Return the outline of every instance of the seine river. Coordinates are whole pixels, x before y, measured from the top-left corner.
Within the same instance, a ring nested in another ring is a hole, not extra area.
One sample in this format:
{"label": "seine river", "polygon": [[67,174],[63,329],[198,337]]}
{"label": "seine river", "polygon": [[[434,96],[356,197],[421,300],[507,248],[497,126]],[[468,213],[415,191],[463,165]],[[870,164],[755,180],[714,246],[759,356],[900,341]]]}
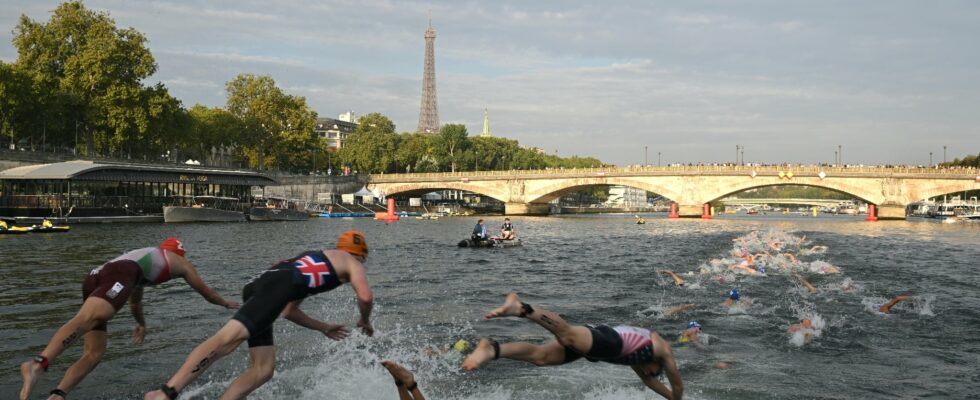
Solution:
{"label": "seine river", "polygon": [[[14,398],[21,381],[16,366],[42,349],[56,329],[78,310],[81,281],[89,270],[129,249],[154,245],[171,235],[183,238],[204,279],[226,296],[240,298],[240,289],[254,274],[302,251],[333,247],[337,234],[352,227],[366,232],[371,250],[368,275],[376,297],[373,339],[357,334],[339,343],[280,319],[276,326],[278,358],[276,377],[251,397],[257,399],[397,399],[393,383],[377,361],[394,358],[414,371],[424,393],[433,399],[658,399],[627,367],[581,361],[559,367],[540,368],[505,359],[469,373],[424,350],[449,344],[458,338],[547,341],[549,333],[524,319],[480,320],[483,313],[501,303],[507,291],[517,291],[529,303],[553,309],[573,323],[618,323],[653,328],[672,341],[691,319],[702,323],[708,340],[703,349],[675,345],[688,399],[882,398],[973,398],[980,383],[980,299],[980,224],[922,221],[869,223],[854,217],[759,216],[753,219],[729,216],[713,220],[666,220],[662,215],[648,215],[646,225],[636,225],[631,215],[526,217],[513,218],[524,246],[500,249],[457,249],[456,242],[466,236],[477,218],[446,218],[435,221],[407,220],[389,224],[367,219],[316,219],[305,222],[220,224],[134,224],[76,225],[70,233],[0,237],[0,399]],[[128,343],[134,323],[126,307],[109,323],[110,346],[102,363],[68,398],[77,399],[132,399],[166,381],[194,346],[217,330],[233,313],[208,303],[181,281],[146,289],[148,335],[143,346]],[[771,267],[765,276],[701,273],[732,260],[733,240],[750,244],[759,238],[780,238],[785,251],[793,252],[788,242],[803,239],[805,249],[826,245],[826,251],[797,252],[800,271],[819,291],[814,295],[802,289],[793,275]],[[181,399],[213,399],[248,363],[244,346],[186,389]],[[352,290],[347,286],[306,300],[303,309],[316,318],[353,325],[357,316]],[[58,359],[40,381],[32,398],[43,398],[82,351],[77,344]],[[819,337],[807,345],[795,342],[785,329],[805,316],[819,323]],[[885,315],[873,312],[873,305],[905,292],[914,296]],[[734,286],[754,302],[730,310],[720,305]],[[677,271],[689,283],[680,289],[655,272],[662,268]],[[666,308],[686,302],[699,306],[679,316],[663,316]],[[839,267],[839,275],[816,272],[827,265]],[[490,217],[489,226],[496,229],[503,217]]]}

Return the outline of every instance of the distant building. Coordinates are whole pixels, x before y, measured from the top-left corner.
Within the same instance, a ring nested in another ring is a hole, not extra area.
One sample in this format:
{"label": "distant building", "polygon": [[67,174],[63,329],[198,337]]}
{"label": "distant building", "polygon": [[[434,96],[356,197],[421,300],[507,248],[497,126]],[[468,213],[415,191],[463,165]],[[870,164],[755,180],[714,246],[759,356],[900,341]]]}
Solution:
{"label": "distant building", "polygon": [[348,136],[354,132],[358,126],[356,118],[352,112],[347,112],[338,116],[338,119],[328,118],[317,118],[314,132],[320,138],[327,142],[328,146],[336,150],[341,149]]}
{"label": "distant building", "polygon": [[647,198],[645,190],[635,188],[627,186],[612,186],[609,190],[609,196],[606,202],[607,206],[621,208],[645,207],[647,204]]}

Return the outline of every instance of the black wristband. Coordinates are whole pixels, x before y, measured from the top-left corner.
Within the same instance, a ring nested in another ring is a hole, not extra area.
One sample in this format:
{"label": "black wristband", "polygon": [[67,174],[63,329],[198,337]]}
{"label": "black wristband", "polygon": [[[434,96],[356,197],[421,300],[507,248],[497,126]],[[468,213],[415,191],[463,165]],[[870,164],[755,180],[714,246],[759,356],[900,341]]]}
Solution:
{"label": "black wristband", "polygon": [[406,387],[406,390],[410,392],[416,389],[418,385],[417,382],[413,382],[412,384]]}
{"label": "black wristband", "polygon": [[67,393],[62,390],[58,389],[60,388],[55,388],[48,393],[51,395],[55,395],[59,396],[64,399],[67,399]]}
{"label": "black wristband", "polygon": [[492,346],[494,350],[494,355],[493,359],[496,360],[499,358],[500,352],[500,346],[498,342],[494,340],[490,340]]}
{"label": "black wristband", "polygon": [[166,395],[167,395],[170,400],[176,400],[179,395],[179,392],[173,388],[165,384],[162,384],[160,388],[161,391]]}

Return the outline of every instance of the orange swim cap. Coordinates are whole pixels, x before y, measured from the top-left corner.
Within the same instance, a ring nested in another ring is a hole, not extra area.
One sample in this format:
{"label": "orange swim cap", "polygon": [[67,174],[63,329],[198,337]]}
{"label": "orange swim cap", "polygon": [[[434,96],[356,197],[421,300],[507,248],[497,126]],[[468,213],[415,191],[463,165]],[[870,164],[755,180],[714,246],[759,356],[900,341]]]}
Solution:
{"label": "orange swim cap", "polygon": [[362,232],[355,230],[347,230],[339,236],[336,248],[339,250],[345,251],[353,255],[357,255],[366,257],[368,254],[368,250],[365,237]]}
{"label": "orange swim cap", "polygon": [[159,248],[164,250],[168,250],[174,253],[183,257],[186,253],[186,249],[181,241],[173,237],[170,237],[160,244]]}
{"label": "orange swim cap", "polygon": [[803,319],[802,322],[802,326],[805,328],[810,328],[811,326],[811,320],[809,319]]}

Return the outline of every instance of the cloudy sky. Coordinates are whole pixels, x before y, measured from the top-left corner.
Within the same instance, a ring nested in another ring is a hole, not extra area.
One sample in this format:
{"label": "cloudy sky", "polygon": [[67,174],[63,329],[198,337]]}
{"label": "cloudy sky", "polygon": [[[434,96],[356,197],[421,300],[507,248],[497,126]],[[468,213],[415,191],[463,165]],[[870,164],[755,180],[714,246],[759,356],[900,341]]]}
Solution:
{"label": "cloudy sky", "polygon": [[[391,117],[400,132],[414,130],[418,122],[424,49],[423,35],[430,15],[436,32],[436,71],[441,123],[465,123],[473,136],[482,130],[483,110],[489,109],[492,133],[563,155],[588,155],[616,164],[656,163],[659,152],[662,162],[734,162],[736,145],[743,145],[746,162],[832,162],[839,144],[846,163],[928,163],[930,150],[934,161],[941,161],[945,144],[948,160],[980,151],[980,2],[964,1],[565,1],[475,1],[187,0],[86,0],[88,8],[108,11],[120,27],[133,27],[146,34],[160,70],[150,80],[163,82],[188,108],[196,103],[219,107],[225,103],[224,84],[240,73],[269,74],[290,94],[303,96],[321,116],[334,117],[350,109],[358,115],[376,111]],[[46,21],[57,0],[0,1],[0,60],[11,61],[17,57],[9,39],[19,14]]]}

